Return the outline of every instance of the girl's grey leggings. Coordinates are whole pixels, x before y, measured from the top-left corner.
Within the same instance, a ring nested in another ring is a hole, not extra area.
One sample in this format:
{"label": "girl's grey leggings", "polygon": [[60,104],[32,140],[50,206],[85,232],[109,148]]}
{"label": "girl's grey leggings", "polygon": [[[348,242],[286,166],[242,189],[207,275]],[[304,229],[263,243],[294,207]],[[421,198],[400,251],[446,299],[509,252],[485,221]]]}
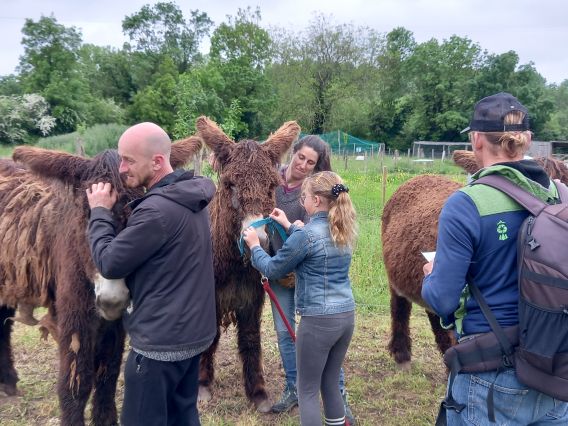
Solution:
{"label": "girl's grey leggings", "polygon": [[326,424],[342,424],[341,420],[345,415],[342,396],[337,385],[342,364],[352,337],[354,326],[354,311],[330,315],[312,316],[302,316],[298,329],[296,353],[298,376],[298,389],[300,420],[302,426],[322,426],[319,399],[320,390],[322,397]]}

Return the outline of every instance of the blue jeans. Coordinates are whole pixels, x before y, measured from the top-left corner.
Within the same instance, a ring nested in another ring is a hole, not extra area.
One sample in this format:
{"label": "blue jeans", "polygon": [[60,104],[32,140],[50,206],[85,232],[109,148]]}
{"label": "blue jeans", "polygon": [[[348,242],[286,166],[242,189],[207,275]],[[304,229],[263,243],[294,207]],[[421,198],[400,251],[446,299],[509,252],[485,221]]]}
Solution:
{"label": "blue jeans", "polygon": [[[297,376],[296,359],[296,351],[295,344],[290,335],[273,301],[271,301],[273,319],[278,341],[278,346],[285,374],[286,382],[287,387],[296,387]],[[295,289],[282,286],[276,281],[272,281],[270,285],[289,323],[294,331],[296,331],[295,312],[295,302],[294,297]],[[344,371],[341,367],[339,381],[339,387],[342,394],[345,392],[344,375]]]}
{"label": "blue jeans", "polygon": [[[532,389],[522,384],[517,380],[514,369],[507,369],[499,373],[495,371],[479,373],[463,373],[456,376],[452,390],[455,401],[467,406],[459,413],[453,410],[447,410],[448,426],[457,425],[494,426],[501,425],[568,425],[568,402],[563,402]],[[489,389],[494,382],[494,398],[495,423],[489,423],[488,416],[487,397]]]}

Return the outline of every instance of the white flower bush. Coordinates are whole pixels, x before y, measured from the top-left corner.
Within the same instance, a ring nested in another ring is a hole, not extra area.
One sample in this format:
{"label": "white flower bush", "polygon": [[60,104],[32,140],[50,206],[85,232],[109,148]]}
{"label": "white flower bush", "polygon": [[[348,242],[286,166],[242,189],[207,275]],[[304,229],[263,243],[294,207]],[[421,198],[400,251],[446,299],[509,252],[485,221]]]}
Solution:
{"label": "white flower bush", "polygon": [[7,144],[19,144],[31,142],[37,136],[47,136],[56,125],[56,119],[49,115],[49,105],[43,97],[37,94],[27,94],[20,96],[0,96],[0,143]]}

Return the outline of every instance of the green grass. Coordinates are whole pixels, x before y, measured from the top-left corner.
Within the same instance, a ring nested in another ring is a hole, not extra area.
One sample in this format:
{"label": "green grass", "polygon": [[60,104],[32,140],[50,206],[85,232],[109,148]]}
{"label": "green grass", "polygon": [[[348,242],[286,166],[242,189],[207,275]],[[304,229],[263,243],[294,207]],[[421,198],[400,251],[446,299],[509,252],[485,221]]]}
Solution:
{"label": "green grass", "polygon": [[13,146],[9,145],[4,145],[0,144],[0,158],[4,158],[11,157],[13,149]]}
{"label": "green grass", "polygon": [[341,156],[333,155],[332,160],[333,169],[341,175],[345,173],[361,173],[381,175],[385,167],[391,175],[398,173],[413,175],[418,174],[440,174],[449,175],[462,174],[463,170],[457,166],[449,159],[442,160],[438,158],[431,162],[419,162],[405,156],[396,158],[385,156],[366,157],[363,161],[356,160],[356,156],[350,156],[346,158]]}

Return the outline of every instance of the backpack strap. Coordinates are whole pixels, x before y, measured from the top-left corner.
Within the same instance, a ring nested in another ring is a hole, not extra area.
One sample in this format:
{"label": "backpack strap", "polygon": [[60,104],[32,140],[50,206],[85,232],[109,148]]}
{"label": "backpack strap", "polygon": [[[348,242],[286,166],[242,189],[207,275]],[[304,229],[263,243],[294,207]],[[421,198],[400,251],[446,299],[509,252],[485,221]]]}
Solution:
{"label": "backpack strap", "polygon": [[[568,187],[562,182],[558,179],[554,179],[554,182],[557,189],[560,200],[563,203],[568,203]],[[557,213],[557,216],[561,219],[565,221],[568,221],[568,211],[564,210]]]}
{"label": "backpack strap", "polygon": [[[541,200],[537,197],[522,188],[503,176],[496,174],[489,174],[491,175],[483,176],[470,184],[484,184],[500,190],[512,198],[520,204],[534,216],[537,216],[548,204]],[[564,188],[558,190],[562,200],[564,199],[568,200],[568,189]],[[557,188],[563,186],[556,184]]]}
{"label": "backpack strap", "polygon": [[558,179],[553,180],[558,191],[560,198],[562,202],[568,202],[568,187],[562,182]]}
{"label": "backpack strap", "polygon": [[[500,344],[503,355],[503,365],[497,370],[498,374],[505,368],[510,368],[514,367],[514,348],[507,337],[502,327],[500,326],[491,310],[487,304],[478,287],[474,284],[471,276],[468,276],[468,283],[471,294],[476,300],[495,335]],[[494,381],[489,388],[487,398],[488,419],[491,423],[495,423],[494,392]]]}
{"label": "backpack strap", "polygon": [[504,332],[502,327],[500,326],[479,289],[473,282],[471,279],[468,279],[468,285],[472,295],[478,303],[491,328],[495,334],[500,344],[503,354],[503,365],[506,367],[514,367],[513,363],[514,349]]}
{"label": "backpack strap", "polygon": [[[478,179],[470,184],[484,184],[500,190],[512,198],[520,204],[534,216],[536,216],[544,210],[549,205],[529,192],[523,189],[506,178],[497,174],[491,174]],[[561,204],[568,204],[568,187],[558,179],[554,179],[553,181],[557,190]],[[568,223],[568,207],[561,207],[557,205],[559,207],[548,212]]]}

